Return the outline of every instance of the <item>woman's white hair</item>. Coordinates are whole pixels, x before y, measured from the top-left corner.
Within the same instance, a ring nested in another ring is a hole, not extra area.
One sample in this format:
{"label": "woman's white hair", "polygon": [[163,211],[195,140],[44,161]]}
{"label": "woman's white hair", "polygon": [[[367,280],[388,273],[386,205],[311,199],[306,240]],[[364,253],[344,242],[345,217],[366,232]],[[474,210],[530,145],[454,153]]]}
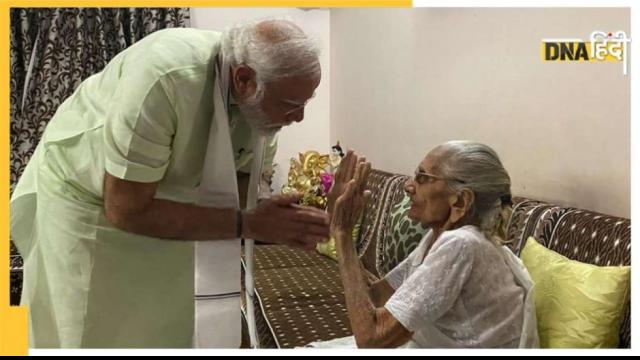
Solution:
{"label": "woman's white hair", "polygon": [[320,74],[319,49],[316,42],[308,36],[296,25],[289,20],[271,19],[241,24],[230,28],[225,31],[222,38],[222,53],[225,61],[231,65],[237,65],[244,64],[251,68],[256,74],[257,94],[263,95],[265,84],[272,81],[289,77],[310,75],[311,76]]}
{"label": "woman's white hair", "polygon": [[439,157],[437,164],[438,173],[442,176],[449,179],[457,179],[447,181],[450,188],[456,192],[464,188],[471,189],[475,195],[475,200],[471,207],[469,219],[478,222],[481,229],[486,236],[500,244],[506,242],[507,225],[512,212],[511,191],[511,182],[510,177],[500,160],[496,152],[488,146],[477,142],[469,141],[451,141],[436,147]]}

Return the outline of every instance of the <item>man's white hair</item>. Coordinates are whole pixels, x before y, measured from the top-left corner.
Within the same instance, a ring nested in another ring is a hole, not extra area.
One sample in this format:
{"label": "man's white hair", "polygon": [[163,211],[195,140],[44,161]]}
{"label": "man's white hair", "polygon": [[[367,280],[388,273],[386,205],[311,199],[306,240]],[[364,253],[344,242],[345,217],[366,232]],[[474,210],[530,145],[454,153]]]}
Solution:
{"label": "man's white hair", "polygon": [[225,61],[232,65],[245,64],[255,71],[258,93],[262,94],[265,84],[275,80],[297,76],[312,76],[320,74],[319,49],[316,42],[308,36],[296,25],[289,20],[271,19],[241,24],[230,28],[224,32],[222,40],[222,53]]}

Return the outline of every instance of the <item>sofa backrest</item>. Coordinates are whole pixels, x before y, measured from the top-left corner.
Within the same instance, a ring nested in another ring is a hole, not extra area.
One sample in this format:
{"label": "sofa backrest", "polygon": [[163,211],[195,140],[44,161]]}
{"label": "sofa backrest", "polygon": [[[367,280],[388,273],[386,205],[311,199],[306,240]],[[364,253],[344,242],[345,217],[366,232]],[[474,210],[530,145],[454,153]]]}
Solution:
{"label": "sofa backrest", "polygon": [[[532,236],[546,247],[570,259],[599,266],[620,266],[631,265],[631,224],[630,219],[622,218],[586,210],[562,206],[531,199],[516,197],[514,201],[514,211],[509,223],[508,234],[511,248],[518,256],[527,239]],[[625,314],[621,322],[619,348],[630,348],[630,300],[625,307]]]}
{"label": "sofa backrest", "polygon": [[389,173],[379,170],[372,169],[367,181],[366,188],[371,191],[371,199],[366,203],[358,240],[356,246],[359,254],[366,269],[377,276],[384,275],[379,273],[377,264],[379,261],[378,259],[381,254],[378,248],[382,244],[382,240],[386,237],[390,227],[390,216],[392,207],[401,201],[404,194],[403,185],[407,178],[403,175]]}
{"label": "sofa backrest", "polygon": [[[507,235],[510,249],[519,255],[522,247],[529,236],[533,236],[543,245],[571,259],[600,266],[630,265],[630,243],[631,237],[630,220],[590,211],[557,205],[537,200],[514,196],[514,212],[509,222]],[[367,187],[372,193],[371,199],[366,205],[360,234],[357,243],[358,252],[366,269],[380,277],[384,276],[384,262],[390,260],[385,258],[384,242],[390,231],[390,216],[392,208],[404,198],[404,184],[409,177],[373,169],[367,181]],[[620,334],[620,348],[630,348],[630,301],[626,307],[626,313],[622,322]]]}

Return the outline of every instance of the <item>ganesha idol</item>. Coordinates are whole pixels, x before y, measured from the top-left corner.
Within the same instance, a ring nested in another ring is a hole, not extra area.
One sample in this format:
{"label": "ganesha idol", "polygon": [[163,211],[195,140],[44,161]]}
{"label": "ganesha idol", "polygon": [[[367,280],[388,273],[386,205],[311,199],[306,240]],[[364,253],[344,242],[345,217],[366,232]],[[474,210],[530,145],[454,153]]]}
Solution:
{"label": "ganesha idol", "polygon": [[316,207],[322,209],[326,209],[326,197],[332,185],[334,172],[341,159],[336,160],[336,158],[327,154],[321,154],[316,151],[311,150],[303,153],[299,153],[299,159],[291,158],[287,184],[282,187],[282,193],[290,193],[295,192],[302,193],[303,195],[300,203],[303,205]]}

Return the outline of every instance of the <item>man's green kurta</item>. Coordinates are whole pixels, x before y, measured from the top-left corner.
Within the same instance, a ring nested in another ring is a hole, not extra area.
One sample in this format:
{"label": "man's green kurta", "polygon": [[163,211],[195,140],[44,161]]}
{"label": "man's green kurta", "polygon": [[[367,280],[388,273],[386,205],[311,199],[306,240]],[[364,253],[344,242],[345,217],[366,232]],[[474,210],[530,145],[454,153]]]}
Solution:
{"label": "man's green kurta", "polygon": [[[11,198],[11,236],[25,260],[22,304],[30,308],[31,347],[109,347],[124,348],[191,347],[194,316],[193,290],[194,284],[193,243],[189,241],[171,241],[128,233],[115,228],[106,220],[103,205],[103,184],[105,171],[119,178],[139,182],[159,182],[156,198],[188,203],[196,202],[213,110],[214,62],[220,48],[221,35],[216,32],[187,29],[166,29],[150,35],[119,54],[99,73],[85,80],[60,107],[48,126]],[[239,114],[237,107],[232,105],[230,112],[230,131],[237,170],[249,173],[251,159],[251,129]],[[277,141],[272,138],[269,143],[265,164],[272,164]]]}

